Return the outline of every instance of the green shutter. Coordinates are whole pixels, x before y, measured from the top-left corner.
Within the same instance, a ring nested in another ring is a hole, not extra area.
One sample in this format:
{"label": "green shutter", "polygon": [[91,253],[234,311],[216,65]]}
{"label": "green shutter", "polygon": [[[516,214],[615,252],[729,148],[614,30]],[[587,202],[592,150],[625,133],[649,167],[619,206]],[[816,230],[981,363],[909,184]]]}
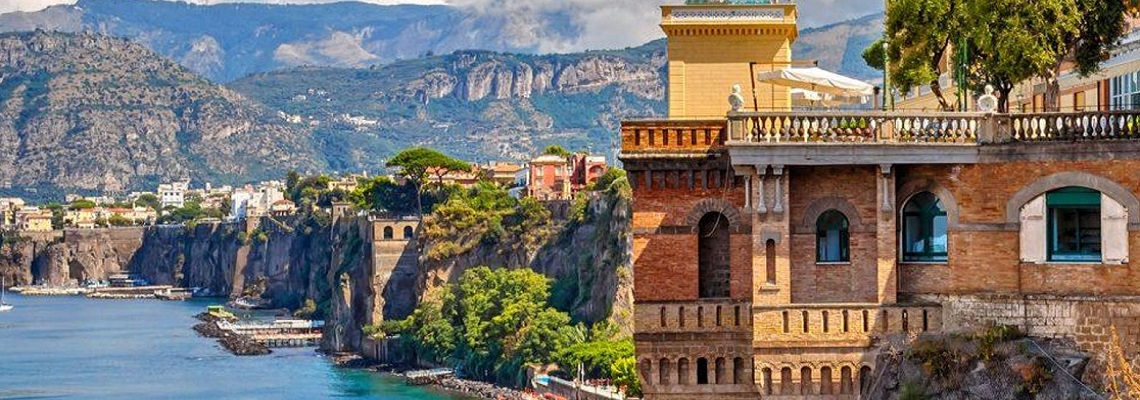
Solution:
{"label": "green shutter", "polygon": [[1058,206],[1100,207],[1101,194],[1099,192],[1083,188],[1063,188],[1047,194],[1047,205],[1051,207]]}

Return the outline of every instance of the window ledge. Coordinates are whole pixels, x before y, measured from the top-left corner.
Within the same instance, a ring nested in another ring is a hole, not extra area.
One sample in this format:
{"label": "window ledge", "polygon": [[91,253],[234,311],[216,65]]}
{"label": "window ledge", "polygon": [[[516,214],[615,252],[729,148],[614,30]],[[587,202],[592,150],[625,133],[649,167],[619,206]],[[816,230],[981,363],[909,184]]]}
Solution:
{"label": "window ledge", "polygon": [[760,286],[759,291],[762,292],[776,292],[780,291],[780,287],[776,285],[772,284],[765,283]]}
{"label": "window ledge", "polygon": [[901,261],[900,264],[907,265],[944,265],[942,266],[948,265],[948,261]]}
{"label": "window ledge", "polygon": [[815,264],[818,266],[842,266],[851,265],[851,261],[845,261],[843,262],[816,262]]}

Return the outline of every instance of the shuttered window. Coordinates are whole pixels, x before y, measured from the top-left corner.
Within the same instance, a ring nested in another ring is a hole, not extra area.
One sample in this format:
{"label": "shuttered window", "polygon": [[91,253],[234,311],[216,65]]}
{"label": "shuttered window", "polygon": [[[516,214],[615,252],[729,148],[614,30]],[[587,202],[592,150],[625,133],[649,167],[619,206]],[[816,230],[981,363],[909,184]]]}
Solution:
{"label": "shuttered window", "polygon": [[1101,193],[1090,189],[1077,187],[1067,187],[1050,192],[1046,195],[1048,232],[1048,261],[1065,261],[1098,262],[1102,260],[1101,253],[1102,246],[1101,235]]}

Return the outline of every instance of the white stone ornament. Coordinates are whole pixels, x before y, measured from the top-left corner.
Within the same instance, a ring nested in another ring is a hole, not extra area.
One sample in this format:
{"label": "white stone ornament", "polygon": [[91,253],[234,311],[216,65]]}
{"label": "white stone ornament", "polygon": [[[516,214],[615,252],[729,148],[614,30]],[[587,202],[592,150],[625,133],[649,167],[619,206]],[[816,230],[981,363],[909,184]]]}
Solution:
{"label": "white stone ornament", "polygon": [[738,84],[732,86],[732,92],[728,97],[728,101],[732,112],[737,112],[742,111],[744,104],[744,98],[741,92],[742,90],[741,86]]}
{"label": "white stone ornament", "polygon": [[977,106],[979,111],[984,112],[995,112],[998,106],[998,99],[993,95],[994,89],[992,85],[985,85],[985,93],[977,99]]}

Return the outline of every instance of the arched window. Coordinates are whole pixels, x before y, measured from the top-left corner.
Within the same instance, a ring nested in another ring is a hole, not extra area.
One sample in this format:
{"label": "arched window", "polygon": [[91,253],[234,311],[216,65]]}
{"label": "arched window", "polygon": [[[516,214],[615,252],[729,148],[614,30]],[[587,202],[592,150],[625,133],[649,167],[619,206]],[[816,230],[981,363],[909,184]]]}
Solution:
{"label": "arched window", "polygon": [[774,393],[773,386],[773,375],[771,369],[766,367],[762,369],[762,377],[764,389],[764,394],[768,395],[772,395]]}
{"label": "arched window", "polygon": [[697,385],[705,384],[709,384],[709,369],[708,360],[705,358],[698,358],[697,363]]}
{"label": "arched window", "polygon": [[813,394],[813,370],[809,367],[806,366],[801,368],[800,391],[800,395],[809,395]]}
{"label": "arched window", "polygon": [[689,362],[687,358],[680,358],[677,365],[678,377],[678,384],[685,385],[690,384],[690,369]]}
{"label": "arched window", "polygon": [[817,241],[817,262],[825,263],[834,262],[849,262],[849,223],[847,217],[840,212],[833,209],[825,212],[818,217],[816,225]]}
{"label": "arched window", "polygon": [[383,232],[383,236],[385,240],[392,240],[394,236],[393,230],[391,226],[385,226]]}
{"label": "arched window", "polygon": [[746,377],[745,374],[746,374],[744,361],[741,357],[737,357],[733,359],[733,384],[744,384],[747,378],[750,382],[752,377]]}
{"label": "arched window", "polygon": [[673,373],[670,364],[670,360],[666,358],[662,358],[659,362],[659,384],[664,385],[670,384],[670,377]]}
{"label": "arched window", "polygon": [[1047,249],[1048,261],[1064,261],[1101,262],[1101,193],[1084,187],[1066,187],[1046,193],[1047,219]]}
{"label": "arched window", "polygon": [[729,257],[729,244],[730,236],[728,219],[722,213],[710,212],[699,221],[698,241],[699,281],[699,298],[720,298],[729,297],[730,268]]}
{"label": "arched window", "polygon": [[942,203],[936,196],[929,192],[921,192],[910,199],[903,208],[902,232],[903,256],[904,261],[921,262],[945,262],[947,258],[947,229],[948,223],[947,214]]}
{"label": "arched window", "polygon": [[403,238],[406,239],[410,239],[414,236],[414,231],[412,227],[410,226],[405,226],[403,229]]}
{"label": "arched window", "polygon": [[831,367],[825,366],[821,368],[820,379],[820,394],[827,395],[833,394],[833,389],[832,372]]}

